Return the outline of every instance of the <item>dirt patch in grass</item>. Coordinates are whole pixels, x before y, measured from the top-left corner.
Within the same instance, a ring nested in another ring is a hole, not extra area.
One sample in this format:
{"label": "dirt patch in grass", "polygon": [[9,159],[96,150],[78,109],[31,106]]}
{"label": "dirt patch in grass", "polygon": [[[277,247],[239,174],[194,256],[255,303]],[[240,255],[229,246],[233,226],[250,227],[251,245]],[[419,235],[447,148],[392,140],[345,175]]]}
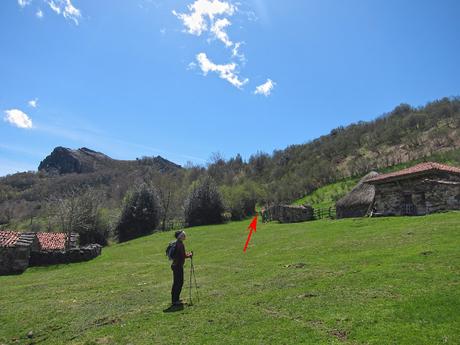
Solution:
{"label": "dirt patch in grass", "polygon": [[347,331],[343,330],[335,329],[331,331],[330,334],[331,335],[335,337],[341,341],[346,341],[348,337],[348,335]]}

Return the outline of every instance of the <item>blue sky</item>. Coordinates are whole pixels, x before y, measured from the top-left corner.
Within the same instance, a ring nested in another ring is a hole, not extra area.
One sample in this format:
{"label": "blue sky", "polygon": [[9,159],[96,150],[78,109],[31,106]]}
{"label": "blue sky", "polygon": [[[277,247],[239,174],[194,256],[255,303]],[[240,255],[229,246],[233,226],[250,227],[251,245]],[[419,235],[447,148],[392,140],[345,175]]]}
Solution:
{"label": "blue sky", "polygon": [[227,159],[239,153],[245,158],[258,151],[270,152],[313,139],[338,126],[362,120],[370,120],[403,102],[418,106],[440,97],[460,95],[460,38],[460,1],[333,0],[249,0],[245,1],[213,0],[166,1],[156,0],[1,0],[0,8],[0,175],[26,170],[35,170],[41,160],[56,146],[76,148],[85,146],[119,159],[133,159],[145,155],[160,155],[180,164],[190,161],[204,165],[213,152],[221,152]]}

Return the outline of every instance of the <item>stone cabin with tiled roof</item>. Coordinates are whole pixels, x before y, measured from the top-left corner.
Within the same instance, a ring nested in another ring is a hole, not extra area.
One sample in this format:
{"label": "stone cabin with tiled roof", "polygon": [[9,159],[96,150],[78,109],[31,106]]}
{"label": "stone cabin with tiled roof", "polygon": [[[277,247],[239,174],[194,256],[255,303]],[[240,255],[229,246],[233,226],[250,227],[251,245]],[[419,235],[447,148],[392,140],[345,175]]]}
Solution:
{"label": "stone cabin with tiled roof", "polygon": [[40,251],[40,246],[35,233],[22,233],[11,231],[0,231],[0,275],[5,274],[22,273],[29,265],[29,261],[32,251]]}
{"label": "stone cabin with tiled roof", "polygon": [[432,162],[427,162],[402,170],[386,174],[379,175],[365,182],[375,187],[375,195],[372,207],[374,215],[424,215],[437,212],[451,210],[460,210],[460,168]]}
{"label": "stone cabin with tiled roof", "polygon": [[46,233],[42,232],[34,233],[24,233],[12,231],[0,231],[0,275],[18,273],[22,273],[28,266],[38,266],[67,263],[85,261],[93,259],[101,254],[102,247],[97,244],[92,244],[82,247],[79,246],[79,235],[71,232],[70,236],[66,233]]}

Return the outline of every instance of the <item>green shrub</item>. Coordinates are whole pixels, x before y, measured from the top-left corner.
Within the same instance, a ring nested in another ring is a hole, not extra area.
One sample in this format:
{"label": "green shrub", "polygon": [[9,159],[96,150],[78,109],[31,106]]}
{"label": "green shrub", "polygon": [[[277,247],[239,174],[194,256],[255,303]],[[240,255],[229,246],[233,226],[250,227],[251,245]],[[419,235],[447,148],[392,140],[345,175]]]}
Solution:
{"label": "green shrub", "polygon": [[188,226],[195,226],[213,224],[219,224],[223,222],[224,218],[223,219],[224,206],[222,198],[217,186],[211,177],[207,176],[192,185],[191,191],[186,199],[184,207],[185,211],[184,218]]}
{"label": "green shrub", "polygon": [[255,183],[246,182],[246,183],[240,185],[232,186],[226,186],[222,187],[222,193],[224,197],[226,207],[228,211],[231,215],[231,220],[241,220],[255,215],[256,209],[256,205],[257,201],[261,198],[263,193],[259,189]]}
{"label": "green shrub", "polygon": [[159,223],[160,214],[159,209],[159,204],[156,193],[152,188],[148,188],[144,183],[133,191],[128,193],[125,199],[120,219],[117,226],[118,241],[123,242],[142,236],[150,234],[155,230]]}

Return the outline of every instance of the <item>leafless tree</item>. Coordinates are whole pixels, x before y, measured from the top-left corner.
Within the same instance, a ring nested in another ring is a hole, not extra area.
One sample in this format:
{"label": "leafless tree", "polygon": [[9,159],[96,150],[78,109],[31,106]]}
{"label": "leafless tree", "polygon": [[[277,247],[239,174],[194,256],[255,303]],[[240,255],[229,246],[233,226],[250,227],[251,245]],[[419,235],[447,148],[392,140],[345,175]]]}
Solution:
{"label": "leafless tree", "polygon": [[101,201],[101,195],[92,189],[87,189],[83,191],[72,189],[63,196],[55,197],[51,198],[51,205],[55,220],[57,221],[61,231],[67,233],[67,248],[70,244],[70,236],[72,232],[80,233],[80,235],[85,234],[96,229],[97,225]]}

